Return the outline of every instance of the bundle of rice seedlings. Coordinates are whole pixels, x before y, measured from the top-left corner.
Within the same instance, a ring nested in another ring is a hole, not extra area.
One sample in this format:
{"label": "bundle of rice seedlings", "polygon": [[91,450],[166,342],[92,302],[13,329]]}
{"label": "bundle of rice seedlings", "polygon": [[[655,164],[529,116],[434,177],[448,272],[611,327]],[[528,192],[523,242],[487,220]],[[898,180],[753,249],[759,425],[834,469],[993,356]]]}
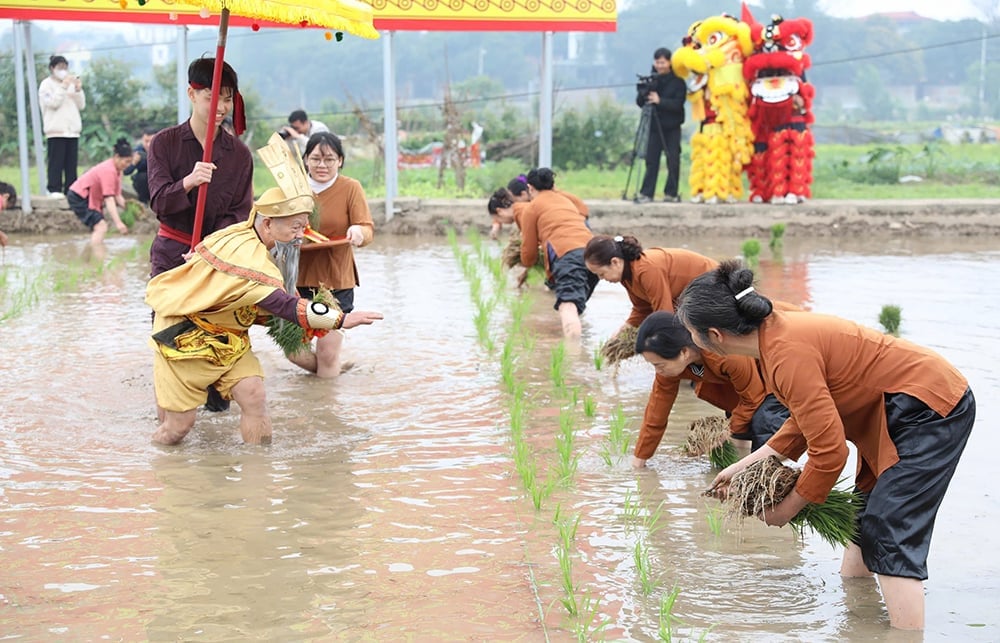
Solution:
{"label": "bundle of rice seedlings", "polygon": [[137,219],[143,218],[144,214],[144,207],[142,203],[135,199],[127,199],[124,207],[120,210],[119,214],[122,221],[127,227],[131,228],[135,223]]}
{"label": "bundle of rice seedlings", "polygon": [[[282,350],[287,357],[295,354],[307,348],[313,336],[319,336],[314,332],[308,332],[300,326],[292,322],[272,315],[267,324],[267,333]],[[331,290],[322,285],[317,290],[312,301],[323,303],[335,309],[340,310],[339,304]]]}
{"label": "bundle of rice seedlings", "polygon": [[510,235],[508,241],[501,254],[502,265],[509,270],[521,264],[521,253],[522,239],[519,231],[515,226]]}
{"label": "bundle of rice seedlings", "polygon": [[730,432],[729,420],[722,416],[707,416],[693,421],[689,427],[685,442],[681,449],[689,456],[701,456],[707,454],[712,465],[720,469],[724,468],[738,461],[740,457],[737,449],[733,443],[729,440]]}
{"label": "bundle of rice seedlings", "polygon": [[621,362],[636,356],[635,345],[638,333],[638,328],[626,324],[622,329],[617,336],[605,342],[601,347],[600,351],[606,364],[610,366],[614,365],[617,371]]}
{"label": "bundle of rice seedlings", "polygon": [[[797,469],[783,465],[777,457],[769,456],[750,465],[732,478],[726,502],[726,518],[736,517],[740,520],[748,516],[760,516],[764,510],[772,508],[791,493],[801,472]],[[848,546],[857,532],[856,515],[861,503],[861,497],[856,492],[833,489],[823,504],[809,503],[788,523],[800,536],[806,527],[818,534],[824,541],[836,546]]]}

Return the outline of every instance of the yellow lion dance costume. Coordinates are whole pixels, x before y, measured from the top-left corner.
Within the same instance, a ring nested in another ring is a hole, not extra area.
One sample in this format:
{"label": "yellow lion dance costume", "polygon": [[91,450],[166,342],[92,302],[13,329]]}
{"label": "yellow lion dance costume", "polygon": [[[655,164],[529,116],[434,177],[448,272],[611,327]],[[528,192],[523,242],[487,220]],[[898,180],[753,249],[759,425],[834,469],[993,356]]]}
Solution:
{"label": "yellow lion dance costume", "polygon": [[749,93],[743,74],[743,61],[754,51],[749,25],[727,14],[708,18],[692,25],[682,47],[675,52],[671,59],[673,71],[688,84],[688,99],[691,104],[693,118],[702,124],[691,140],[691,165],[689,180],[693,203],[737,202],[743,195],[742,173],[753,156],[753,135],[747,113]]}

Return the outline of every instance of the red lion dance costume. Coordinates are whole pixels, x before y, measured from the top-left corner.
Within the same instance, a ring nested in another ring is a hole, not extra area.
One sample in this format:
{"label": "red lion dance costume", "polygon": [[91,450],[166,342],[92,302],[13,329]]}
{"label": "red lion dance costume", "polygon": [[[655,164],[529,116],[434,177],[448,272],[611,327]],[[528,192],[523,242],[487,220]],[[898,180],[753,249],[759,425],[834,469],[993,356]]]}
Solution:
{"label": "red lion dance costume", "polygon": [[768,202],[793,204],[802,202],[811,195],[814,140],[808,127],[814,120],[811,108],[816,89],[805,81],[805,72],[812,62],[803,49],[813,41],[813,24],[807,19],[784,19],[775,15],[767,26],[756,23],[747,5],[742,5],[742,21],[750,25],[755,51],[744,63],[743,72],[750,89],[751,98],[748,112],[754,136],[754,154],[747,170],[750,188],[750,201],[757,203]]}

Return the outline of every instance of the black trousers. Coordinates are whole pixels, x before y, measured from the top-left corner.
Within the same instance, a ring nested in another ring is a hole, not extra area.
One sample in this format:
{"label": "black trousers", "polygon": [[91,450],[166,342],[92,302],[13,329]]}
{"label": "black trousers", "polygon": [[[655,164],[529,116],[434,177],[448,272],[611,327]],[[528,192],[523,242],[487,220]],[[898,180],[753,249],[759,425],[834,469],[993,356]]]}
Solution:
{"label": "black trousers", "polygon": [[58,193],[66,193],[72,183],[76,181],[77,177],[78,149],[79,138],[49,137],[47,141],[47,191]]}
{"label": "black trousers", "polygon": [[[655,189],[660,166],[660,154],[666,153],[667,176],[664,191],[665,196],[673,197],[678,195],[680,168],[681,138],[681,126],[658,128],[658,121],[655,113],[650,123],[646,157],[646,171],[640,191],[643,195],[651,198],[655,197]],[[660,136],[662,130],[662,141]]]}

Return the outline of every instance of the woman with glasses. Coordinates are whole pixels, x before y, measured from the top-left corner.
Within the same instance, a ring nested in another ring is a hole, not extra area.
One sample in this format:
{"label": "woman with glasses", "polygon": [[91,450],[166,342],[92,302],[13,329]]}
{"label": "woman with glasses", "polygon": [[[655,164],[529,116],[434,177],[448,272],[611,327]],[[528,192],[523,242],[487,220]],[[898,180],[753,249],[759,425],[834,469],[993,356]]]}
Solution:
{"label": "woman with glasses", "polygon": [[[318,221],[314,220],[315,230],[333,240],[345,240],[341,246],[312,248],[308,242],[303,245],[299,264],[298,289],[303,297],[311,298],[320,286],[331,289],[345,315],[354,309],[354,288],[360,284],[353,249],[371,243],[374,233],[374,226],[363,188],[357,180],[339,174],[345,159],[341,139],[331,132],[319,132],[309,137],[304,154],[305,168],[318,205]],[[323,378],[336,378],[342,370],[341,353],[344,335],[340,332],[333,332],[317,339],[315,351],[307,348],[289,357],[293,363]]]}

